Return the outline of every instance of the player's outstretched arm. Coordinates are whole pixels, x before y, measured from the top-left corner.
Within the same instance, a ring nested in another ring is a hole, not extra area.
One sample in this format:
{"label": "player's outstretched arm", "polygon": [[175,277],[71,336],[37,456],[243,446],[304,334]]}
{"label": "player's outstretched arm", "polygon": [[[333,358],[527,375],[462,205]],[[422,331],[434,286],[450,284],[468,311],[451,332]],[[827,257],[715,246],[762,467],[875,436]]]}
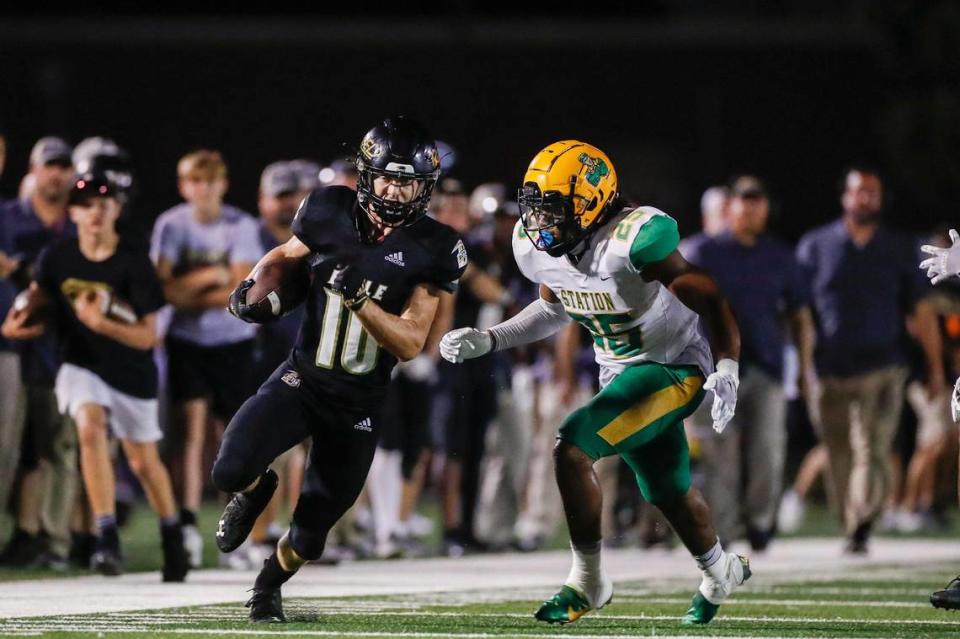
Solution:
{"label": "player's outstretched arm", "polygon": [[446,334],[441,341],[440,346],[441,355],[449,361],[456,363],[482,356],[492,351],[497,351],[537,341],[555,333],[570,320],[558,298],[548,287],[540,284],[540,297],[511,318],[492,327],[484,332],[469,327],[457,329]]}
{"label": "player's outstretched arm", "polygon": [[739,382],[738,362],[740,350],[740,338],[738,326],[728,302],[723,297],[715,281],[704,271],[688,263],[678,251],[674,250],[663,260],[646,265],[640,273],[645,281],[659,281],[665,286],[684,304],[700,315],[708,325],[713,349],[717,360],[716,371],[709,375],[703,389],[714,391],[714,402],[711,413],[714,421],[714,429],[721,432],[734,414]]}

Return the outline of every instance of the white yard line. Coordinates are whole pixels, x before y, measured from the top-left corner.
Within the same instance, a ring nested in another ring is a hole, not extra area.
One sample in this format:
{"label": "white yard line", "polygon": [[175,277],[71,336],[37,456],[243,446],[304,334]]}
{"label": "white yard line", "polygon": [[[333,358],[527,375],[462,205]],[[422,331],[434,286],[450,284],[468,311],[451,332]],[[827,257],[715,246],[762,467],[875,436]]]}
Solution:
{"label": "white yard line", "polygon": [[[334,567],[307,567],[284,587],[285,598],[406,595],[416,594],[420,603],[486,602],[528,598],[534,601],[549,595],[566,576],[569,566],[569,552],[556,551],[530,554],[480,555],[454,559],[439,558],[382,562],[374,561],[353,562]],[[0,582],[0,619],[128,611],[243,602],[255,576],[254,572],[207,570],[192,573],[185,584],[161,584],[158,573],[131,574],[116,578],[94,576],[64,579]],[[762,589],[793,582],[866,577],[894,582],[907,576],[945,574],[960,571],[960,545],[953,541],[874,539],[871,558],[843,557],[839,540],[830,539],[793,539],[776,542],[768,552],[753,558],[754,582]],[[699,573],[686,550],[650,551],[630,550],[604,551],[604,562],[615,582],[640,581],[654,588],[661,584],[672,592],[688,582],[691,594],[699,581]],[[352,609],[362,606],[357,602],[349,602]]]}
{"label": "white yard line", "polygon": [[[437,638],[444,639],[452,637],[467,639],[543,639],[550,636],[542,633],[509,633],[505,634],[479,633],[452,633],[448,632],[438,633],[409,632],[331,631],[314,631],[300,630],[292,631],[205,629],[207,630],[164,630],[165,633],[191,635],[267,636],[345,637],[404,637],[430,639]],[[564,631],[563,636],[581,639],[623,639],[631,635],[574,634]],[[763,635],[751,636],[737,635],[737,639],[798,639],[795,637],[783,637]],[[702,639],[711,635],[697,634],[699,635],[660,635],[672,639]],[[807,635],[804,639],[834,639],[835,635]],[[100,630],[103,634],[143,631],[115,629],[116,630]],[[37,636],[38,632],[24,632],[22,633],[12,633],[7,636]]]}

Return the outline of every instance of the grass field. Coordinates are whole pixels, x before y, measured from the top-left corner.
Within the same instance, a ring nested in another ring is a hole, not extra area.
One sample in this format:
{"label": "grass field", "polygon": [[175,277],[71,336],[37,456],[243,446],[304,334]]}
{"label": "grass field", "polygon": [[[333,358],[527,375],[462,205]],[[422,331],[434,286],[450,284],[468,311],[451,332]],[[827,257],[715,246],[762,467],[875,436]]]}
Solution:
{"label": "grass field", "polygon": [[[542,554],[545,578],[513,580],[513,575],[527,575],[527,561],[542,561],[529,555],[477,556],[464,568],[464,560],[420,560],[405,562],[357,562],[336,568],[310,568],[291,582],[285,603],[288,625],[251,626],[241,601],[255,574],[213,570],[194,573],[186,586],[161,585],[155,572],[160,566],[155,520],[147,509],[138,509],[123,533],[129,575],[118,580],[34,570],[0,570],[0,609],[7,596],[6,614],[0,614],[0,636],[85,637],[237,637],[289,635],[293,637],[460,637],[464,638],[556,636],[588,637],[653,636],[812,637],[956,637],[960,631],[960,615],[931,608],[927,597],[960,571],[960,548],[942,540],[957,537],[955,525],[926,541],[886,536],[880,543],[912,545],[908,551],[882,550],[863,562],[841,561],[833,519],[815,510],[802,538],[775,544],[773,555],[753,557],[755,575],[708,627],[689,627],[678,624],[698,581],[683,550],[612,555],[613,568],[634,567],[617,580],[613,604],[568,626],[547,626],[535,621],[531,614],[541,600],[551,594],[567,570],[566,553]],[[116,594],[137,591],[139,604],[124,607],[95,604],[82,609],[66,605],[84,596],[101,602],[98,588],[106,588],[105,604]],[[29,601],[39,596],[50,600],[43,617],[24,617],[14,599],[19,595]],[[213,529],[220,508],[212,504],[201,513],[201,528]],[[497,582],[511,587],[477,587],[485,573],[506,575]],[[212,543],[207,545],[205,564],[215,567],[217,555]],[[940,558],[935,561],[924,552],[938,543]],[[367,596],[313,596],[314,594],[381,593]],[[169,600],[163,598],[178,588],[192,588]],[[324,590],[296,590],[308,584],[322,585]],[[184,607],[188,602],[231,602]],[[79,610],[101,610],[90,614],[75,614]]]}
{"label": "grass field", "polygon": [[239,603],[139,611],[0,620],[0,636],[89,637],[289,636],[304,637],[528,637],[546,635],[582,637],[659,636],[802,637],[956,637],[960,629],[960,616],[931,608],[926,597],[956,573],[952,566],[920,563],[912,567],[877,564],[841,571],[842,578],[805,580],[802,570],[795,575],[757,575],[723,607],[717,619],[707,627],[682,627],[678,621],[689,602],[692,587],[689,579],[661,578],[654,580],[618,582],[613,604],[568,626],[547,626],[535,621],[531,614],[541,598],[552,593],[549,588],[485,589],[452,593],[440,591],[420,594],[339,598],[288,598],[285,603],[288,625],[253,626],[246,622],[246,609]]}

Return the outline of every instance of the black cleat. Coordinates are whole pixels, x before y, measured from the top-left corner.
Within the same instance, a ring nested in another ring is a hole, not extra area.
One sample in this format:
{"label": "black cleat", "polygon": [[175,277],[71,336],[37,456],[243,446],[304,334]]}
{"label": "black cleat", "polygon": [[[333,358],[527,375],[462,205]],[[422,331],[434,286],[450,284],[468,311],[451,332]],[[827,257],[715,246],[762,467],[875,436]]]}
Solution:
{"label": "black cleat", "polygon": [[123,572],[123,566],[121,557],[117,551],[110,549],[102,549],[95,552],[91,559],[91,569],[105,576],[120,576]]}
{"label": "black cleat", "polygon": [[269,502],[278,485],[278,476],[272,469],[268,469],[261,477],[260,481],[254,489],[248,493],[235,493],[221,515],[216,534],[216,543],[221,552],[228,553],[237,549],[248,536],[257,518]]}
{"label": "black cleat", "polygon": [[171,526],[166,526],[161,530],[163,555],[162,582],[184,582],[190,568],[189,561],[189,555],[184,547],[182,527],[178,524]]}
{"label": "black cleat", "polygon": [[960,575],[951,581],[944,589],[934,592],[930,597],[931,604],[936,608],[951,610],[960,610]]}
{"label": "black cleat", "polygon": [[91,569],[105,576],[117,576],[123,573],[123,564],[121,556],[118,532],[116,527],[109,527],[101,532],[95,543],[95,551],[92,556],[90,565]]}
{"label": "black cleat", "polygon": [[46,549],[46,544],[43,538],[39,535],[28,533],[18,528],[0,555],[0,565],[21,568],[27,567],[33,564],[39,559]]}
{"label": "black cleat", "polygon": [[281,592],[280,588],[264,589],[260,589],[254,588],[252,597],[246,602],[245,606],[250,608],[249,616],[249,620],[254,623],[287,623],[283,613]]}
{"label": "black cleat", "polygon": [[844,552],[849,555],[867,555],[869,551],[869,541],[871,530],[871,522],[866,522],[859,525],[852,534],[848,538]]}

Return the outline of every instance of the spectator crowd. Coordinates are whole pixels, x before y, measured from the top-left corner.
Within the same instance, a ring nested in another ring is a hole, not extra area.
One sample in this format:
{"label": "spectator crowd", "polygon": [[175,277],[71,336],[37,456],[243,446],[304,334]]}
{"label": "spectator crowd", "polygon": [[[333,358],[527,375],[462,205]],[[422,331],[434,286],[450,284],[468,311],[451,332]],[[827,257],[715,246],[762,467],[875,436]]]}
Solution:
{"label": "spectator crowd", "polygon": [[[190,566],[200,567],[216,523],[203,517],[203,503],[220,499],[210,484],[210,469],[220,436],[233,414],[285,358],[299,330],[302,308],[269,325],[246,324],[225,311],[229,294],[266,251],[287,241],[299,203],[310,191],[330,184],[356,186],[355,166],[341,159],[327,166],[305,159],[274,162],[262,169],[256,215],[229,204],[229,165],[215,149],[185,153],[175,168],[181,202],[158,215],[148,242],[125,229],[124,219],[137,205],[134,165],[127,151],[110,139],[88,138],[73,147],[58,137],[43,137],[34,146],[17,196],[0,204],[0,476],[0,566],[62,570],[74,565],[116,575],[123,567],[96,562],[98,548],[123,525],[142,495],[158,515],[165,558],[182,549]],[[897,232],[884,219],[884,177],[876,168],[856,164],[840,175],[837,200],[823,204],[837,219],[807,231],[794,248],[767,230],[777,201],[760,178],[748,174],[704,190],[701,229],[680,243],[685,259],[713,274],[738,319],[742,339],[741,380],[736,417],[722,435],[712,431],[708,401],[686,423],[697,481],[710,503],[723,544],[741,539],[757,552],[801,527],[821,477],[823,493],[843,532],[847,553],[867,553],[873,532],[912,533],[945,525],[945,513],[956,502],[957,438],[950,415],[948,381],[960,375],[960,286],[947,282],[931,287],[918,268],[920,243],[947,244],[945,232],[921,238]],[[447,167],[430,203],[430,215],[458,231],[466,240],[470,262],[455,296],[442,306],[423,354],[397,366],[384,408],[384,428],[363,496],[332,532],[324,560],[540,549],[550,544],[563,519],[550,456],[562,417],[594,395],[598,379],[590,336],[575,322],[549,341],[452,366],[438,358],[438,338],[453,327],[491,327],[530,303],[538,290],[518,272],[511,246],[520,212],[507,185],[486,182],[470,190],[456,178],[456,165]],[[57,278],[64,239],[110,236],[80,208],[84,177],[95,173],[110,178],[102,188],[118,203],[119,247],[104,260],[123,258],[110,291],[87,289],[79,275]],[[673,544],[662,515],[643,501],[617,456],[597,464],[604,491],[604,538],[608,544]],[[242,548],[220,557],[221,566],[258,568],[284,529],[279,522],[294,506],[307,454],[304,442],[274,462],[282,485]],[[99,316],[122,317],[122,300],[136,313],[117,340],[129,348],[94,371],[122,393],[97,395],[101,411],[78,407],[77,389],[98,393],[84,373],[77,344],[104,334]],[[24,324],[22,310],[37,289],[68,294],[67,321],[44,321],[44,330]]]}

